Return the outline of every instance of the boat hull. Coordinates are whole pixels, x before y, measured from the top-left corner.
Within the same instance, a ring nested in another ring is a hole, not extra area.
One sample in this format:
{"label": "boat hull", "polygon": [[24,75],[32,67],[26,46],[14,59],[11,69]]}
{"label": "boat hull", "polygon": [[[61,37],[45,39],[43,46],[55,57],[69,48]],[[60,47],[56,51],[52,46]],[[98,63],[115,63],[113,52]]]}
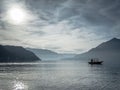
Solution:
{"label": "boat hull", "polygon": [[104,61],[101,61],[97,62],[87,62],[92,65],[95,64],[102,64],[103,62]]}

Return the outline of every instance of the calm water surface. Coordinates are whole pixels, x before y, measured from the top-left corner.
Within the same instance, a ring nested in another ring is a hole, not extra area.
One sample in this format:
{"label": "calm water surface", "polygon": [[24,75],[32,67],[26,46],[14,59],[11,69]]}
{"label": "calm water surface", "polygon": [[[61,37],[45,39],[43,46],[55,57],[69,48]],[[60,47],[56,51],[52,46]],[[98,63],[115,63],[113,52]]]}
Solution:
{"label": "calm water surface", "polygon": [[87,64],[87,62],[77,61],[61,61],[53,62],[55,61],[49,62],[45,61],[47,62],[33,63],[20,63],[22,64],[17,63],[11,64],[13,63],[4,64],[0,64],[0,90],[120,90],[120,68],[118,67],[110,67],[103,64],[104,65],[94,65],[92,66]]}

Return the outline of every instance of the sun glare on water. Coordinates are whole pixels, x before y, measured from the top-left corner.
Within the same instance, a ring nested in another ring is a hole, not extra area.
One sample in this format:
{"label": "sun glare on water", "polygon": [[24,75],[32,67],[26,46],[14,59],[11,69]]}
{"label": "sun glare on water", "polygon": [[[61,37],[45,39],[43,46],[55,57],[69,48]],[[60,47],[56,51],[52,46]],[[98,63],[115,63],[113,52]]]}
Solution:
{"label": "sun glare on water", "polygon": [[23,83],[19,81],[14,81],[13,90],[28,90],[28,87]]}

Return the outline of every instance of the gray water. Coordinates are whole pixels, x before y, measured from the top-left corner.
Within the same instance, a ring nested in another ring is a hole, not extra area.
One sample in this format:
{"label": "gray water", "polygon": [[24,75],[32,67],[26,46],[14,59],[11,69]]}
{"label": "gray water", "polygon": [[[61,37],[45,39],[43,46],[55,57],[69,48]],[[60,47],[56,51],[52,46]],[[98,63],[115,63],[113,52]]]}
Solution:
{"label": "gray water", "polygon": [[22,64],[16,63],[0,64],[0,90],[120,90],[120,71],[119,67],[110,67],[103,64],[104,65],[88,65],[88,63],[87,62],[73,61],[65,61],[67,62],[61,61],[57,62],[51,61],[53,62],[49,62],[45,61],[47,62],[33,63],[20,63]]}

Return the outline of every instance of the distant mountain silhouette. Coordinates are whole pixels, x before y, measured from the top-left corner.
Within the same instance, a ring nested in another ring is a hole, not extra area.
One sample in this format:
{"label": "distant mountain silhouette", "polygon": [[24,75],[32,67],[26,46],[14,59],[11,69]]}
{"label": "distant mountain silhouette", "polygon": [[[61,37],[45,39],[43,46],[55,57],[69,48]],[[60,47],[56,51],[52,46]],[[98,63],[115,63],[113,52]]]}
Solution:
{"label": "distant mountain silhouette", "polygon": [[53,59],[58,57],[58,54],[57,53],[50,50],[45,49],[41,49],[31,48],[25,48],[28,50],[32,52],[37,56],[43,60],[53,60]]}
{"label": "distant mountain silhouette", "polygon": [[87,60],[91,58],[98,58],[107,62],[108,62],[112,60],[112,62],[117,61],[119,60],[120,62],[120,39],[114,38],[110,40],[101,44],[95,48],[92,49],[85,53],[76,55],[74,58],[74,59],[81,60]]}
{"label": "distant mountain silhouette", "polygon": [[27,49],[27,50],[32,51],[34,53],[43,60],[64,60],[62,59],[66,58],[70,57],[68,58],[75,56],[74,54],[67,54],[61,53],[63,54],[55,52],[50,50],[44,49],[28,48]]}
{"label": "distant mountain silhouette", "polygon": [[9,45],[6,46],[0,45],[0,62],[30,62],[40,60],[35,54],[27,50],[22,47],[18,46],[7,46]]}

